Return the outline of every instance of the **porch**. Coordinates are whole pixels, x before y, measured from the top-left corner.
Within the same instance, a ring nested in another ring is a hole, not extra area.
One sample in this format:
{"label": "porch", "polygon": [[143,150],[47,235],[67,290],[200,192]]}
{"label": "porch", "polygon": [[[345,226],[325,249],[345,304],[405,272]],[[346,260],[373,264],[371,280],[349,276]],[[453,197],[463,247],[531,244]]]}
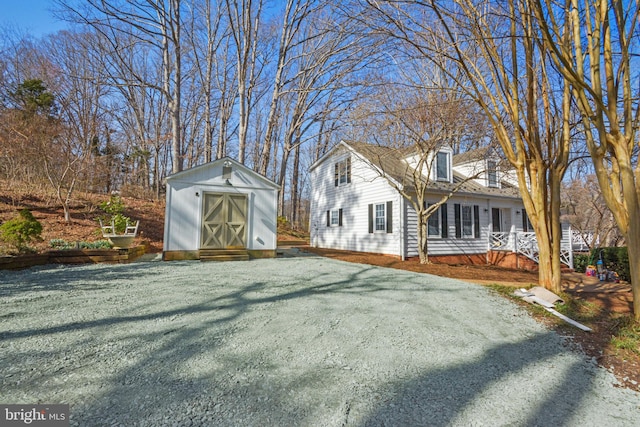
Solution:
{"label": "porch", "polygon": [[[506,252],[510,252],[523,255],[534,262],[539,263],[539,250],[536,236],[534,232],[514,231],[509,232],[489,232],[489,251]],[[573,248],[571,227],[567,229],[563,229],[563,237],[561,243],[561,248],[560,259],[561,263],[566,265],[570,268],[573,268]]]}

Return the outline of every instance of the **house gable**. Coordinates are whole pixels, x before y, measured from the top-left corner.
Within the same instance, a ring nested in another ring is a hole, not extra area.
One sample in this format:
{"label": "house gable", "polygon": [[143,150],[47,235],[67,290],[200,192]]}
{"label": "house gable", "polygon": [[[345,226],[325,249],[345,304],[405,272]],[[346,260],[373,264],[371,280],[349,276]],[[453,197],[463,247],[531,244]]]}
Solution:
{"label": "house gable", "polygon": [[310,170],[312,186],[310,224],[313,244],[320,247],[330,247],[347,250],[364,251],[392,254],[400,254],[401,234],[400,195],[381,174],[382,170],[371,164],[365,156],[350,144],[342,141],[312,166]]}
{"label": "house gable", "polygon": [[[395,187],[411,191],[413,175],[410,152],[362,143],[342,141],[311,167],[312,196],[311,205],[311,244],[315,246],[349,250],[413,256],[417,255],[417,242],[416,237],[417,215],[411,204],[402,197]],[[505,226],[516,223],[516,211],[522,212],[522,201],[516,188],[487,187],[465,177],[451,168],[451,181],[429,179],[426,197],[428,203],[435,203],[453,192],[454,194],[431,220],[430,251],[439,254],[462,253],[485,253],[487,249],[488,230],[494,208],[505,215]],[[451,151],[446,152],[453,162],[453,156]],[[434,154],[430,160],[437,160]]]}

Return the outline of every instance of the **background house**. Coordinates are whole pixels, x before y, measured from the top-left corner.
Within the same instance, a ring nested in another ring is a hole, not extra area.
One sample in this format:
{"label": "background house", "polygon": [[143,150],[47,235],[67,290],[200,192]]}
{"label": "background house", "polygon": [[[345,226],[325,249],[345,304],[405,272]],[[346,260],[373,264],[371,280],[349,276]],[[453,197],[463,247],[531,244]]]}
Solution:
{"label": "background house", "polygon": [[163,250],[163,260],[185,259],[246,259],[250,257],[274,257],[277,243],[277,197],[279,187],[271,181],[232,159],[227,157],[177,173],[166,178],[166,207]]}
{"label": "background house", "polygon": [[[408,185],[404,177],[411,172],[415,161],[410,151],[354,142],[342,141],[310,167],[312,187],[310,233],[312,246],[316,247],[389,254],[404,258],[417,256],[417,213],[389,182],[394,182],[398,185]],[[518,189],[503,163],[493,150],[485,149],[454,156],[452,150],[444,148],[433,154],[426,203],[436,203],[458,186],[459,188],[444,205],[428,219],[428,252],[430,257],[446,262],[485,263],[491,259],[488,252],[515,248],[514,233],[532,232]]]}

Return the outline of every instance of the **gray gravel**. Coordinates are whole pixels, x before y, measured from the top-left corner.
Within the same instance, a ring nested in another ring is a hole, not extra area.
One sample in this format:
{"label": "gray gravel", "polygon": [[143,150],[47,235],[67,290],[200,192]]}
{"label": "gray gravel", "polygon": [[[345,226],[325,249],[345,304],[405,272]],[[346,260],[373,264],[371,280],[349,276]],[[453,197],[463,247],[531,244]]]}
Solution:
{"label": "gray gravel", "polygon": [[127,265],[47,266],[16,272],[0,271],[0,403],[69,403],[74,426],[172,426],[207,425],[268,426],[487,425],[566,426],[640,425],[640,394],[617,386],[614,376],[565,344],[563,338],[539,325],[521,309],[481,287],[454,280],[315,257],[300,257],[228,263],[172,262],[139,262]]}

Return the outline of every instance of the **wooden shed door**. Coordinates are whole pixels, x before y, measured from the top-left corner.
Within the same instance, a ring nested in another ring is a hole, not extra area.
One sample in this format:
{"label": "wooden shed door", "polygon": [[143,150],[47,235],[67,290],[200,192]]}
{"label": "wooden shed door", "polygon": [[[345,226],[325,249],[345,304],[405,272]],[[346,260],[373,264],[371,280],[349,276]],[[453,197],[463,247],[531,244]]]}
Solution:
{"label": "wooden shed door", "polygon": [[203,207],[202,232],[202,239],[201,248],[206,249],[246,248],[246,235],[247,197],[243,194],[213,193],[204,193]]}

